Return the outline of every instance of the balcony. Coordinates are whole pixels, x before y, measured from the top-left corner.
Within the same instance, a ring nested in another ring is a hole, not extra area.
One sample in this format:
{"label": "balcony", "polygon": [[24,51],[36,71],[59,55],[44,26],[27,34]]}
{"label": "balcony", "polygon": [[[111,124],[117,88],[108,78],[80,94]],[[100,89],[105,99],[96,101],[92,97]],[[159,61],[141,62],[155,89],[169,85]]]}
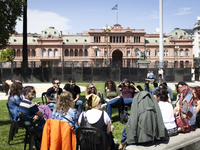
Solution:
{"label": "balcony", "polygon": [[51,56],[52,57],[46,56],[44,56],[39,59],[42,61],[56,61],[61,60],[61,57],[59,56],[55,57]]}

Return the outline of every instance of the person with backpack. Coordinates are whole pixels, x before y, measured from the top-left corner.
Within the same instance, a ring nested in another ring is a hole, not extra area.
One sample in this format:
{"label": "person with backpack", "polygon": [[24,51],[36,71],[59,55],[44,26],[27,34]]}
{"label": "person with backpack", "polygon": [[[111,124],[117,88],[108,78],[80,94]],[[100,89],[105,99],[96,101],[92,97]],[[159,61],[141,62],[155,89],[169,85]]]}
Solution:
{"label": "person with backpack", "polygon": [[[90,109],[91,110],[85,111],[87,112],[82,112],[79,117],[78,122],[79,126],[87,126],[87,124],[90,124],[90,126],[101,129],[105,134],[106,136],[106,149],[111,148],[114,142],[113,141],[113,137],[112,133],[114,130],[114,126],[111,125],[111,120],[107,113],[103,111],[99,110],[101,109],[101,102],[99,96],[98,96],[94,94],[91,94],[87,96],[88,101],[88,105]],[[103,149],[102,146],[103,146],[101,142],[100,144],[97,144],[97,150],[99,150]],[[83,148],[84,146],[84,141],[82,144]]]}

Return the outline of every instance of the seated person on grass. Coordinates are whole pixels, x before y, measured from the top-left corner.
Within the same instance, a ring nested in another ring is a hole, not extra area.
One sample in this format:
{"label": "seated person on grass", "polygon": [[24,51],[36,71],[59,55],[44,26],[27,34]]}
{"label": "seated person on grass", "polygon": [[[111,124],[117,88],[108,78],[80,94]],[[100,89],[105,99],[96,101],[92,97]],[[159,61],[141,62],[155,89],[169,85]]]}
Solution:
{"label": "seated person on grass", "polygon": [[[42,130],[44,126],[45,122],[44,118],[43,120],[43,115],[42,113],[38,108],[37,104],[31,101],[35,98],[36,98],[36,92],[33,86],[26,86],[23,91],[24,96],[25,96],[23,100],[22,101],[19,106],[19,110],[17,110],[25,114],[28,118],[33,119],[34,123],[38,125],[39,129]],[[31,128],[31,125],[30,126]]]}
{"label": "seated person on grass", "polygon": [[47,102],[50,109],[53,110],[56,106],[58,97],[60,94],[61,92],[62,94],[62,89],[60,87],[60,82],[57,78],[53,78],[52,81],[53,87],[52,87],[48,89],[46,94],[47,98]]}
{"label": "seated person on grass", "polygon": [[124,104],[130,106],[131,106],[133,99],[133,98],[135,94],[135,93],[140,92],[138,88],[132,83],[127,79],[124,79],[123,82],[119,83],[118,85],[120,92],[121,90],[123,100],[122,103],[123,106]]}
{"label": "seated person on grass", "polygon": [[[8,106],[11,113],[13,117],[14,121],[18,121],[19,119],[19,115],[17,111],[22,100],[21,96],[20,95],[22,94],[23,88],[21,83],[19,82],[14,82],[11,87],[10,90],[10,95],[8,99]],[[13,121],[11,115],[10,118],[11,122]]]}
{"label": "seated person on grass", "polygon": [[65,84],[65,85],[63,89],[64,90],[69,91],[72,95],[74,100],[73,102],[76,108],[77,106],[78,108],[78,116],[81,114],[83,106],[83,103],[81,99],[80,101],[80,95],[81,91],[79,86],[77,86],[74,78],[69,78],[69,84]]}

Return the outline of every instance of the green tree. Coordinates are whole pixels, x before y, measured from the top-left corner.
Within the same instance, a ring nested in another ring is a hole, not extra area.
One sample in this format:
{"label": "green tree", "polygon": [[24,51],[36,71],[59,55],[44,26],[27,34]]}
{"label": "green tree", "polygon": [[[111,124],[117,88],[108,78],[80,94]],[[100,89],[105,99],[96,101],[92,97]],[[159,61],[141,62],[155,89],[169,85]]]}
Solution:
{"label": "green tree", "polygon": [[8,40],[11,34],[15,33],[15,28],[17,21],[18,18],[19,20],[23,13],[23,10],[24,0],[0,0],[0,49],[2,49],[6,47],[8,43]]}
{"label": "green tree", "polygon": [[14,53],[14,52],[11,47],[9,48],[8,48],[4,51],[5,50],[1,50],[0,57],[0,62],[4,63],[7,62],[13,62],[14,58],[15,58]]}

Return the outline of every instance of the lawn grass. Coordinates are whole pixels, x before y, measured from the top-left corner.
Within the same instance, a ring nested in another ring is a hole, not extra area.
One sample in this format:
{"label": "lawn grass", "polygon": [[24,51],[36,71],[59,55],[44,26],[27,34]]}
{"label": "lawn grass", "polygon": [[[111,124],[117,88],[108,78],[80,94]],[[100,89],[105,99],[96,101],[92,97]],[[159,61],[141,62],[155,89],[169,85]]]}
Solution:
{"label": "lawn grass", "polygon": [[[24,141],[25,134],[25,130],[23,129],[19,129],[19,132],[16,134],[16,138],[12,141],[10,146],[8,146],[7,141],[8,143],[8,139],[10,127],[10,120],[7,108],[6,106],[7,100],[4,100],[0,101],[0,113],[1,111],[0,120],[0,150],[22,150],[24,146],[23,139]],[[115,128],[114,132],[113,133],[114,137],[118,140],[118,143],[120,143],[121,137],[122,132],[125,127],[125,125],[121,124],[119,120],[118,112],[117,108],[115,108],[113,109],[112,118],[112,123]],[[97,90],[102,92],[103,94],[104,84],[106,83],[100,82],[94,82],[94,83],[97,88]],[[81,92],[80,98],[85,104],[85,91],[83,91],[84,92]],[[77,85],[86,87],[89,83],[85,82],[77,82]],[[40,101],[42,104],[42,102],[41,98],[37,98],[32,101],[36,102]],[[144,83],[136,83],[136,86],[139,85],[143,88],[144,88]],[[174,100],[176,96],[176,93],[174,90]],[[150,85],[150,88],[153,89],[153,86]],[[120,82],[116,82],[117,85]],[[27,144],[27,148],[28,150],[28,146]],[[130,110],[129,111],[130,113]]]}

